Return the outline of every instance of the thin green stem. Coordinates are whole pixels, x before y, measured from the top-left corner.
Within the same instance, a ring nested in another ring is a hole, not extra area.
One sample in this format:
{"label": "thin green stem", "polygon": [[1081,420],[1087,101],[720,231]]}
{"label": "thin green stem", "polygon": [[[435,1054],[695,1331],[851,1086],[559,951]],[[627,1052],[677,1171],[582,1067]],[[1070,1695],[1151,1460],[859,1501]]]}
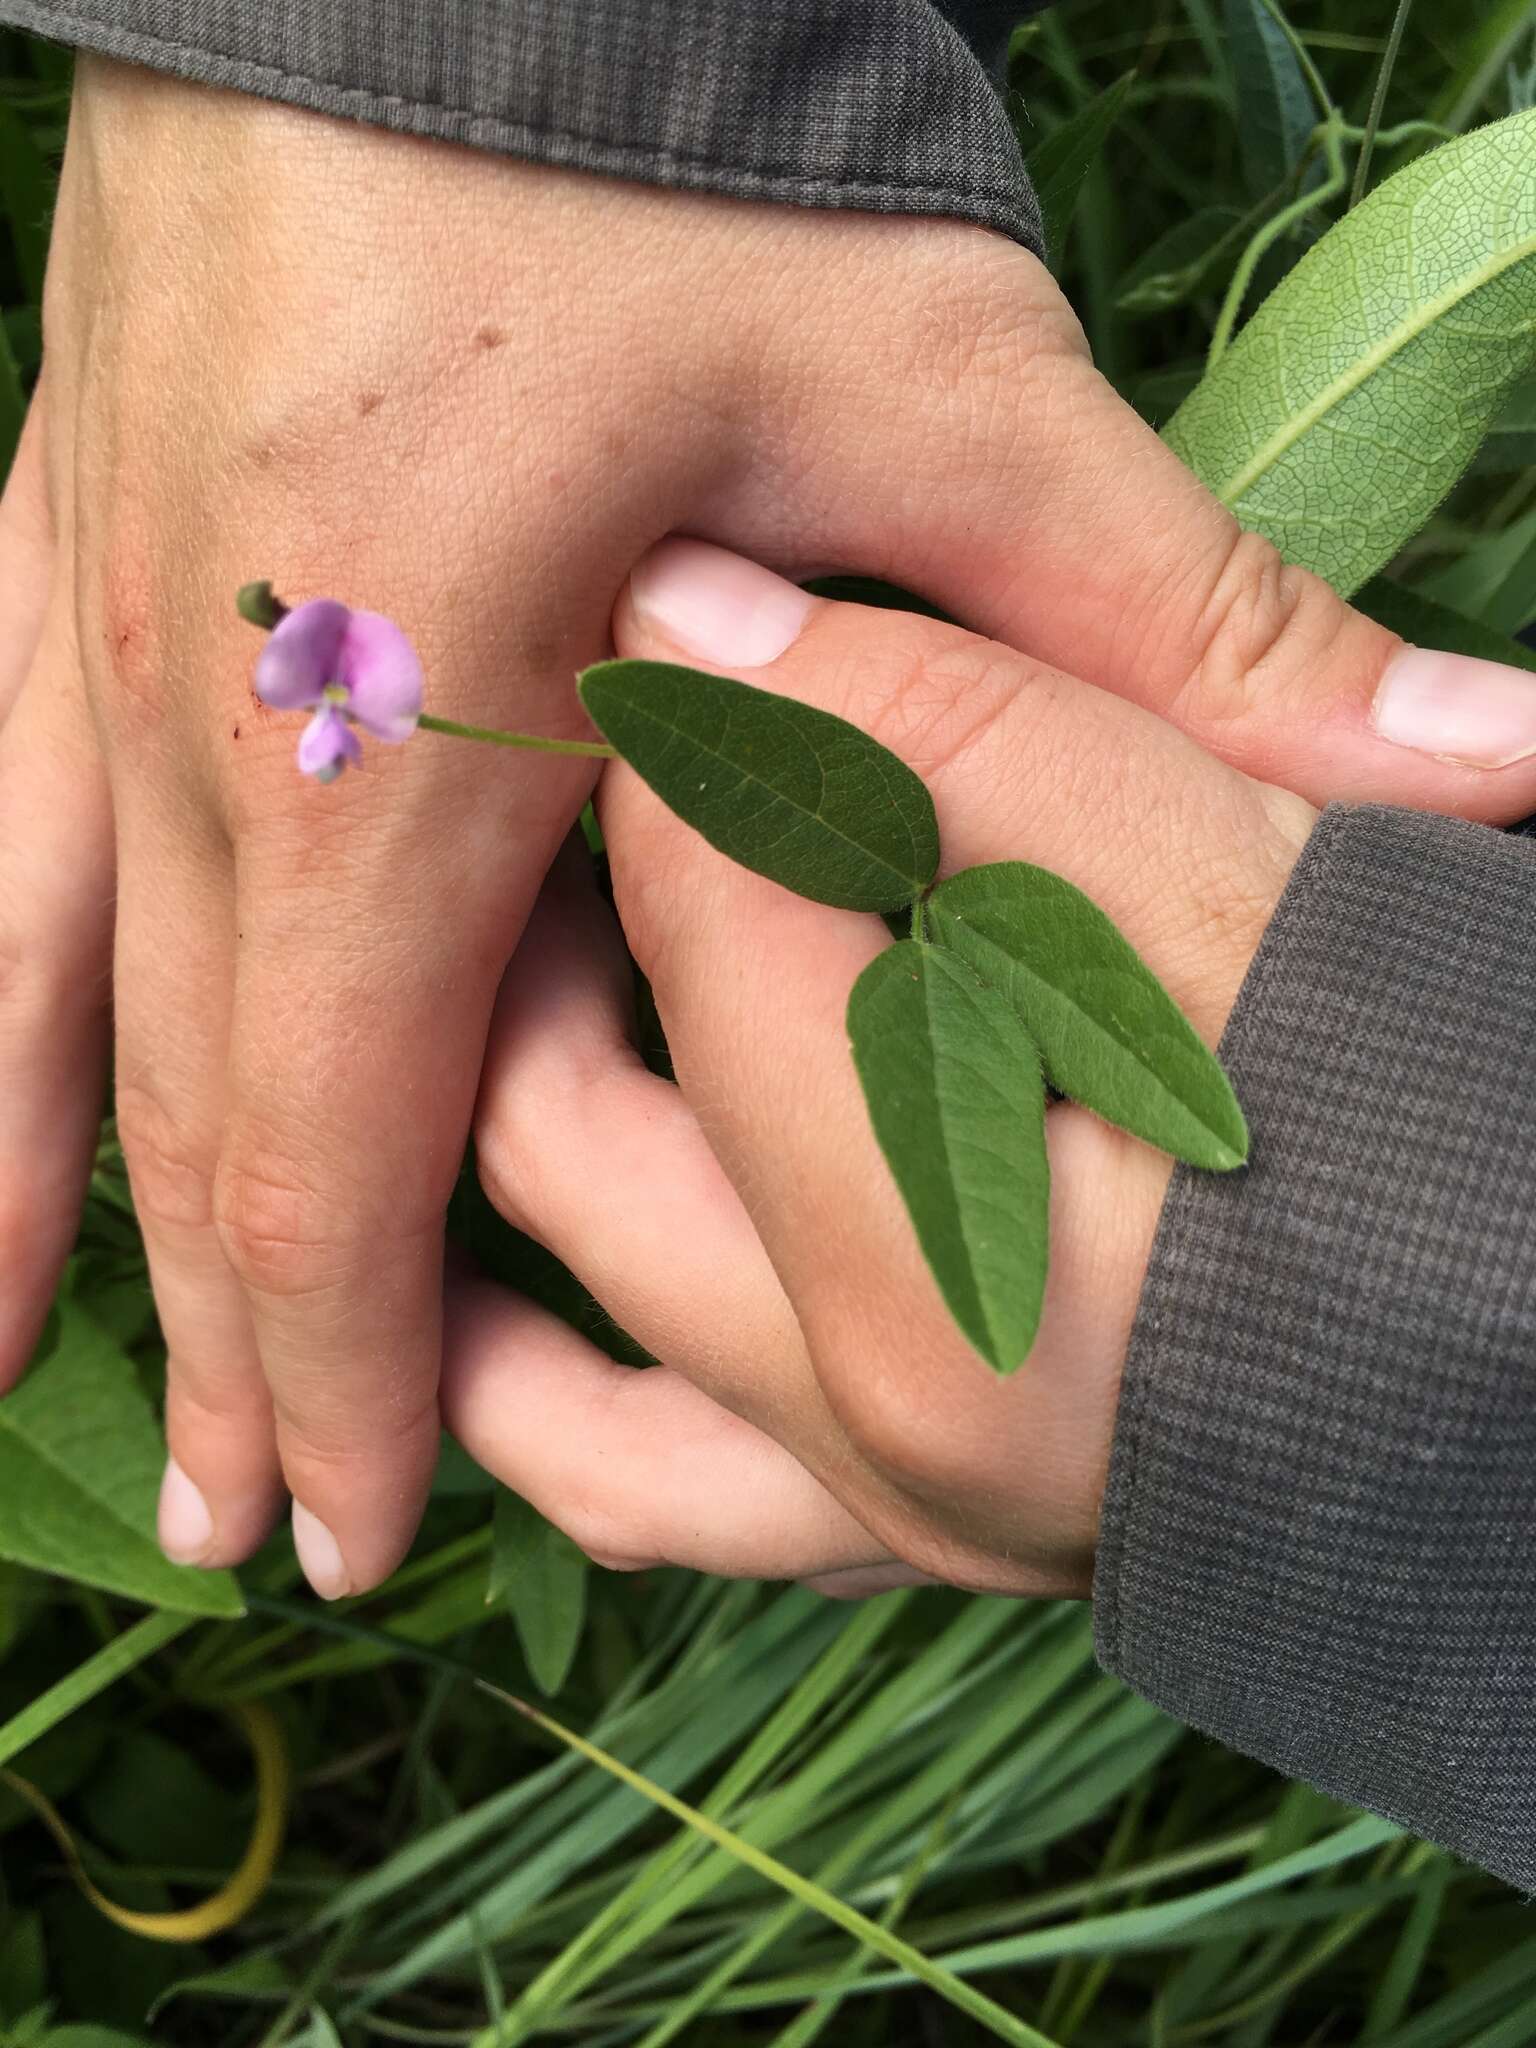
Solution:
{"label": "thin green stem", "polygon": [[1341,140],[1341,124],[1336,116],[1323,124],[1318,132],[1329,166],[1328,179],[1273,216],[1249,242],[1232,278],[1212,335],[1206,369],[1213,368],[1226,350],[1257,265],[1268,248],[1298,220],[1342,191],[1346,183]]}
{"label": "thin green stem", "polygon": [[438,717],[430,714],[422,714],[418,721],[420,729],[501,746],[553,754],[611,759],[616,757],[616,750],[606,743],[559,739],[481,727]]}
{"label": "thin green stem", "polygon": [[[716,1846],[826,1918],[945,1999],[995,2037],[1013,2044],[1013,2048],[1058,2048],[1055,2044],[990,1998],[814,1882],[807,1879],[546,1714],[483,1678],[476,1678],[477,1689],[505,1705],[699,1833]],[[477,2048],[494,2048],[500,2033],[495,2029],[478,2037]]]}
{"label": "thin green stem", "polygon": [[911,907],[911,939],[922,944],[926,939],[926,927],[924,898],[919,895],[913,899]]}
{"label": "thin green stem", "polygon": [[1364,195],[1369,168],[1395,66],[1412,5],[1412,0],[1398,0],[1387,44],[1379,66],[1363,139],[1357,159],[1346,211],[1352,209]]}
{"label": "thin green stem", "polygon": [[1337,112],[1326,84],[1308,50],[1274,0],[1262,0],[1265,8],[1287,41],[1312,93],[1318,107],[1320,118],[1325,122],[1334,117]]}

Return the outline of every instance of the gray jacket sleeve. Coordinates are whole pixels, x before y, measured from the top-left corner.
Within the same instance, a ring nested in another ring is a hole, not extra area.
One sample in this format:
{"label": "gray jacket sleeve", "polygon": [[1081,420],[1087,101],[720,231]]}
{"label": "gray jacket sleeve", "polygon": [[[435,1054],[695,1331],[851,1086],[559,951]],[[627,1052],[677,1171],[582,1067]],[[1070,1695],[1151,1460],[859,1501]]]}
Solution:
{"label": "gray jacket sleeve", "polygon": [[995,54],[1004,10],[996,0],[951,0],[943,11],[928,0],[376,0],[0,0],[0,21],[153,68],[340,116],[548,163],[684,188],[801,205],[953,217],[995,229],[1039,250],[1039,216],[1006,111],[978,52]]}
{"label": "gray jacket sleeve", "polygon": [[1254,1132],[1251,1167],[1231,1179],[1179,1171],[1166,1203],[1127,1363],[1102,1528],[1094,1608],[1101,1661],[1180,1719],[1338,1797],[1379,1811],[1527,1889],[1536,1888],[1536,843],[1464,823],[1376,807],[1330,809],[1306,849],[1233,1013],[1222,1051]]}

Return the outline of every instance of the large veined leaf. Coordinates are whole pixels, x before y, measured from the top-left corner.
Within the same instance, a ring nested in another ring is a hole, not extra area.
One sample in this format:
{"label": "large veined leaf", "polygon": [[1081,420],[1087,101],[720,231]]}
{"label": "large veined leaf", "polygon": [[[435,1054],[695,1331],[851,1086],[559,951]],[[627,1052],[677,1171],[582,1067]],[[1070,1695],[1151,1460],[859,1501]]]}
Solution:
{"label": "large veined leaf", "polygon": [[1417,530],[1469,463],[1514,382],[1536,361],[1536,114],[1522,112],[1428,153],[1385,182],[1323,237],[1270,296],[1169,422],[1164,438],[1249,528],[1266,534],[1289,560],[1318,571],[1346,596],[1384,565]]}
{"label": "large veined leaf", "polygon": [[938,887],[925,910],[933,937],[955,952],[1014,1008],[1041,1053],[1047,1078],[1061,1093],[1136,1136],[1196,1166],[1225,1171],[1244,1163],[1249,1145],[1245,1122],[1226,1075],[1177,1006],[1106,915],[1064,878],[1024,862],[1008,862],[967,869]]}
{"label": "large veined leaf", "polygon": [[55,1344],[0,1406],[0,1557],[168,1609],[195,1615],[230,1616],[244,1612],[239,1590],[231,1574],[176,1566],[165,1560],[154,1537],[155,1509],[165,1450],[151,1407],[140,1387],[133,1363],[83,1309],[66,1297],[61,1303]]}
{"label": "large veined leaf", "polygon": [[1044,1133],[1044,1088],[1037,1051],[1010,1004],[943,948],[905,939],[880,953],[855,983],[848,1007],[848,1032],[874,1129],[909,1211],[925,1256],[954,1317],[977,1350],[998,1372],[1012,1372],[1028,1355],[1038,1323],[1048,1256],[1049,1176]]}
{"label": "large veined leaf", "polygon": [[1498,473],[1527,469],[1536,464],[1536,375],[1527,375],[1513,386],[1479,451],[1473,467],[1477,471]]}
{"label": "large veined leaf", "polygon": [[664,663],[628,660],[601,663],[583,672],[579,692],[603,736],[675,812],[727,856],[810,899],[848,909],[880,911],[899,909],[927,886],[938,866],[938,827],[932,799],[923,782],[900,760],[859,728],[816,707],[723,677]]}

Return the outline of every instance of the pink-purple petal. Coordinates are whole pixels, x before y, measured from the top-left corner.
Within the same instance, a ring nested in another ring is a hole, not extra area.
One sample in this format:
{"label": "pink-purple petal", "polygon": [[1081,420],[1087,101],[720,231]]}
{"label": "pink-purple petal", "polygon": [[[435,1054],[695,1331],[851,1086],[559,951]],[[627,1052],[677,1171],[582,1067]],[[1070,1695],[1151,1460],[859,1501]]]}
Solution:
{"label": "pink-purple petal", "polygon": [[303,773],[324,781],[334,780],[348,761],[359,761],[362,756],[362,745],[336,705],[323,703],[306,725],[298,745],[298,766]]}
{"label": "pink-purple petal", "polygon": [[380,740],[396,743],[409,739],[423,710],[423,671],[418,657],[408,638],[392,620],[375,613],[354,610],[349,616],[342,646],[340,679],[349,690],[348,711],[359,724]]}
{"label": "pink-purple petal", "polygon": [[254,684],[259,699],[274,709],[306,708],[319,703],[326,684],[337,680],[344,640],[352,614],[346,606],[331,599],[316,599],[295,607],[275,626],[256,662]]}

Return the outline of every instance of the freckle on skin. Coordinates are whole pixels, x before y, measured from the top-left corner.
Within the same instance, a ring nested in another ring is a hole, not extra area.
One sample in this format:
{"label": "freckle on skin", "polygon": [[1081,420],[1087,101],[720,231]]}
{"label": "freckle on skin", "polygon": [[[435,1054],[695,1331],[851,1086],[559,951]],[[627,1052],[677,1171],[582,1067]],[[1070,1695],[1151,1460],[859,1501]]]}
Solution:
{"label": "freckle on skin", "polygon": [[485,324],[476,329],[474,338],[476,345],[486,351],[497,349],[505,344],[506,336],[503,330],[491,324]]}
{"label": "freckle on skin", "polygon": [[359,393],[356,403],[356,407],[360,417],[367,417],[376,411],[382,403],[382,394],[372,390]]}

